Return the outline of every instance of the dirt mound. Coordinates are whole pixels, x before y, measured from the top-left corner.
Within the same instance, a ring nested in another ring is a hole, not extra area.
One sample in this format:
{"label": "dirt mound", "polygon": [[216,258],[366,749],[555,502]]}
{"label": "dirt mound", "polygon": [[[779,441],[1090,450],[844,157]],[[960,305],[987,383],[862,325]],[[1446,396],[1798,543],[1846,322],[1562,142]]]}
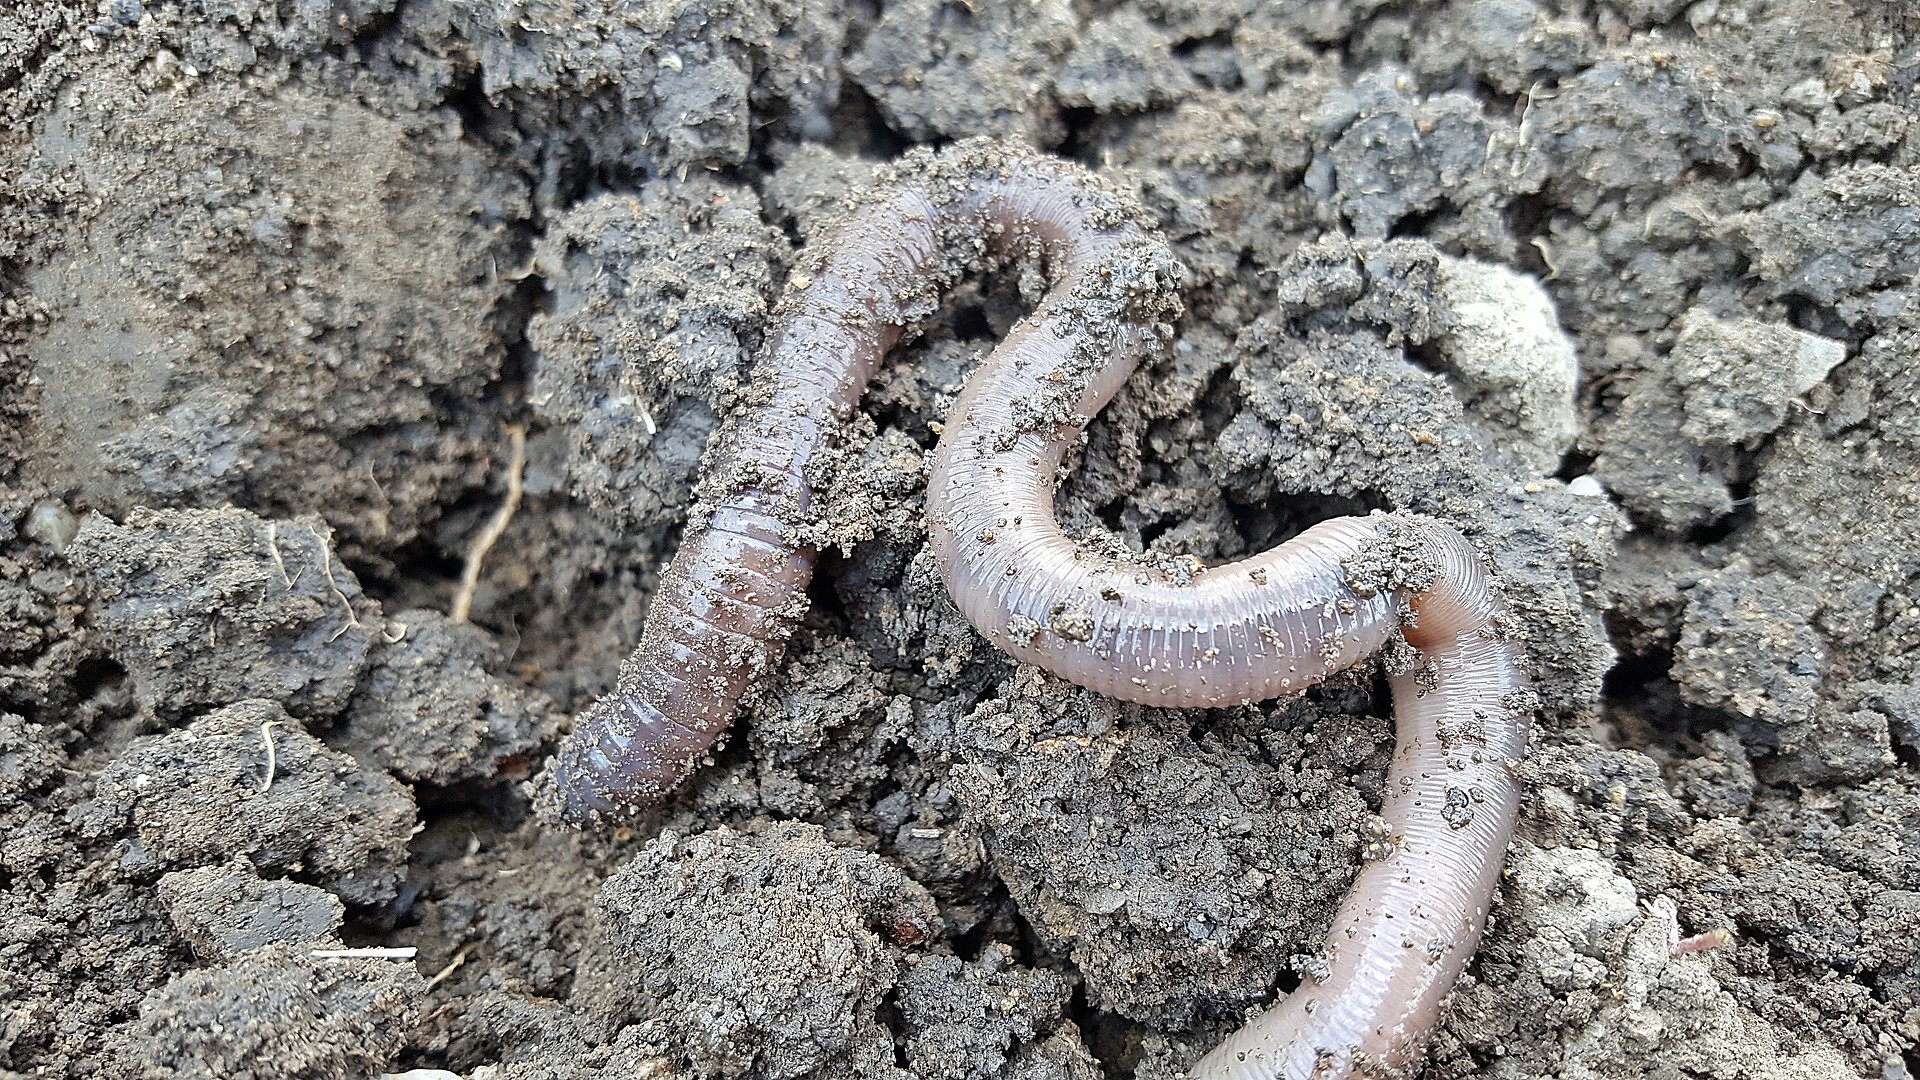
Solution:
{"label": "dirt mound", "polygon": [[[1012,664],[951,608],[925,550],[924,459],[970,366],[1029,309],[1022,266],[958,287],[885,369],[827,461],[810,534],[825,547],[804,626],[716,759],[652,817],[606,835],[557,834],[533,821],[523,785],[574,714],[609,685],[677,539],[709,438],[740,398],[791,265],[843,197],[908,145],[999,133],[1078,160],[1137,192],[1188,268],[1177,337],[1094,423],[1056,497],[1069,532],[1160,559],[1241,557],[1334,514],[1400,508],[1448,519],[1492,555],[1545,707],[1503,900],[1422,1077],[1905,1077],[1920,1055],[1920,287],[1920,25],[1901,6],[1792,0],[1457,0],[1439,5],[1152,0],[1116,4],[635,0],[49,0],[0,14],[0,911],[0,1076],[363,1076],[421,1068],[479,1077],[1086,1078],[1166,1080],[1300,978],[1362,856],[1392,745],[1382,686],[1364,671],[1290,701],[1184,714],[1115,704]],[[522,504],[484,561],[470,624],[447,617],[464,562],[508,488],[510,424],[528,429]],[[1717,930],[1724,944],[1676,954],[1669,942]],[[367,947],[417,950],[412,959],[325,956]]]}

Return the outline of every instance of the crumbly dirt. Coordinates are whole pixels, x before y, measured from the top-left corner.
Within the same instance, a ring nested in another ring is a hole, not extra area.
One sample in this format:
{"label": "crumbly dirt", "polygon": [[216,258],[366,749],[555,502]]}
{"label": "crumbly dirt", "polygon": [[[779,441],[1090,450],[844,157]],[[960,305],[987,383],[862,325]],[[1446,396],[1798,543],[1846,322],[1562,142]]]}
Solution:
{"label": "crumbly dirt", "polygon": [[[1137,194],[1186,267],[1176,335],[1093,424],[1057,496],[1069,531],[1151,560],[1231,560],[1336,514],[1403,508],[1456,523],[1497,568],[1543,705],[1524,818],[1489,934],[1433,1045],[1422,1079],[1903,1080],[1920,1067],[1920,124],[1920,20],[1902,4],[1844,0],[1000,1],[41,0],[0,10],[0,1077],[359,1077],[427,1068],[478,1078],[1170,1079],[1246,1015],[1296,985],[1366,844],[1392,744],[1385,690],[1362,670],[1297,699],[1202,713],[1111,703],[1014,664],[977,636],[946,600],[924,545],[923,464],[965,374],[1032,302],[1019,268],[960,284],[884,370],[818,477],[821,561],[805,623],[715,759],[659,811],[609,834],[565,834],[534,821],[524,785],[576,711],[609,686],[692,503],[703,450],[744,393],[785,282],[843,198],[909,146],[993,133],[1079,160]],[[529,426],[523,505],[487,558],[469,624],[446,617],[466,555],[507,488],[507,424]],[[1725,943],[1676,955],[1669,942],[1716,930]],[[416,950],[411,959],[315,955],[367,947]]]}

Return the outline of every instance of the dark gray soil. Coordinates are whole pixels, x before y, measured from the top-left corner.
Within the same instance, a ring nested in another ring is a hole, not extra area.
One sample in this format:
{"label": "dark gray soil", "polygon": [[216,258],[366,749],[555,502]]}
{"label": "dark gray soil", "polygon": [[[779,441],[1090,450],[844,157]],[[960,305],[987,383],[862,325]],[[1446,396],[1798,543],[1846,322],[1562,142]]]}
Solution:
{"label": "dark gray soil", "polygon": [[[1188,267],[1179,337],[1095,423],[1059,498],[1068,530],[1165,558],[1233,559],[1334,514],[1401,507],[1454,521],[1489,555],[1507,588],[1544,706],[1524,821],[1490,932],[1420,1075],[1425,1079],[1908,1080],[1920,1050],[1920,16],[1889,0],[1310,0],[887,0],[31,0],[0,12],[0,1077],[361,1077],[422,1068],[481,1078],[1170,1079],[1248,1013],[1296,985],[1361,857],[1392,745],[1385,691],[1370,671],[1261,707],[1184,714],[1119,705],[1013,665],[950,607],[924,548],[923,459],[968,368],[1025,310],[1018,272],[963,285],[879,379],[828,466],[815,534],[828,538],[805,626],[716,759],[658,813],[605,836],[562,833],[532,818],[525,786],[576,711],[609,685],[677,540],[706,442],[739,399],[788,270],[846,194],[906,146],[994,133],[1080,160],[1139,192]],[[448,617],[465,554],[507,492],[510,424],[528,428],[524,502],[485,562],[470,624]],[[1728,943],[1675,957],[1669,938],[1717,930]],[[418,951],[412,959],[326,956],[373,946]]]}

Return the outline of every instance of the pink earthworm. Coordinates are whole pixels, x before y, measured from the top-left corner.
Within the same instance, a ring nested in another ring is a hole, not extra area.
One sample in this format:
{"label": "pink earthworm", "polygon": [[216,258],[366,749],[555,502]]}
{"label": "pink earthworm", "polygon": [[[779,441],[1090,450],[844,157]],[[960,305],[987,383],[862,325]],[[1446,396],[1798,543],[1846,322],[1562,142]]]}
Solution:
{"label": "pink earthworm", "polygon": [[1074,165],[990,142],[969,141],[937,154],[915,152],[856,204],[794,272],[750,402],[719,446],[701,501],[614,693],[594,705],[556,758],[543,799],[572,821],[629,812],[669,792],[714,744],[756,676],[776,661],[801,606],[815,556],[794,534],[810,507],[809,458],[854,407],[885,354],[962,274],[1025,255],[1044,264],[1051,285],[1035,312],[1016,326],[965,384],[934,454],[928,494],[929,545],[952,598],[973,625],[1004,651],[1095,692],[1155,706],[1235,705],[1293,693],[1386,648],[1398,739],[1376,839],[1306,984],[1248,1024],[1195,1066],[1197,1078],[1330,1080],[1408,1067],[1422,1052],[1445,996],[1477,946],[1517,816],[1520,793],[1510,764],[1524,753],[1530,721],[1517,647],[1503,637],[1499,600],[1478,557],[1459,532],[1431,519],[1391,516],[1327,520],[1269,551],[1229,565],[1176,575],[1138,560],[1090,552],[1063,534],[1054,515],[1053,486],[1066,451],[1177,317],[1178,266],[1129,198]]}

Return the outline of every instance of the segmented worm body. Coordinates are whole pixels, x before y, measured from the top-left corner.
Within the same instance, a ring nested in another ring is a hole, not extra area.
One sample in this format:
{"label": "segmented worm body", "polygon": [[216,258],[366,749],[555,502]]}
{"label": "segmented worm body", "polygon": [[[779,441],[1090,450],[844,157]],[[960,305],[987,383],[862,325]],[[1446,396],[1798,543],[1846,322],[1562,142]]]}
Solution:
{"label": "segmented worm body", "polygon": [[632,809],[670,791],[713,744],[756,674],[775,661],[802,602],[814,557],[792,535],[809,508],[808,459],[857,403],[866,383],[907,326],[933,313],[940,292],[980,265],[1026,256],[1044,265],[1051,284],[1037,309],[999,344],[960,393],[934,455],[928,498],[930,547],[952,597],[974,626],[1007,652],[1094,691],[1155,706],[1194,707],[1250,702],[1295,692],[1402,639],[1390,664],[1398,738],[1380,816],[1386,828],[1340,909],[1314,977],[1197,1064],[1198,1078],[1330,1080],[1408,1066],[1421,1052],[1447,993],[1477,945],[1518,811],[1519,790],[1508,769],[1528,739],[1517,648],[1500,635],[1497,600],[1478,557],[1456,531],[1429,519],[1347,518],[1322,523],[1264,554],[1188,576],[1080,548],[1060,530],[1053,511],[1054,480],[1067,450],[1177,315],[1177,266],[1129,199],[1071,164],[990,143],[968,142],[938,154],[913,154],[796,269],[768,348],[757,399],[721,444],[698,518],[662,579],[639,644],[614,693],[593,706],[555,760],[552,799],[574,821]]}

